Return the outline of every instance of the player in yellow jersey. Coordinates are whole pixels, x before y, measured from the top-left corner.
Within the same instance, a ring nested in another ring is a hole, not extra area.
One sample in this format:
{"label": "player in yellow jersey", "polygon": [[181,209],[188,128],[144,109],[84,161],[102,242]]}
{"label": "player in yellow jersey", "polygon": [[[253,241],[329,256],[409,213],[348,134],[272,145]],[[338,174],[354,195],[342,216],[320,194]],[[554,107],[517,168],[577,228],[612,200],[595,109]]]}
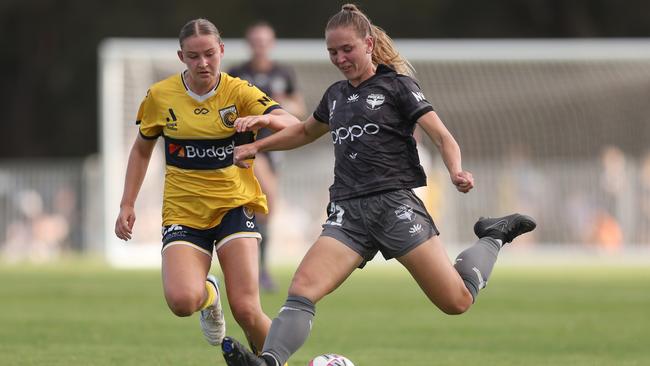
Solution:
{"label": "player in yellow jersey", "polygon": [[[220,71],[224,48],[218,29],[209,20],[195,18],[180,30],[178,58],[188,67],[185,71],[152,85],[138,112],[139,133],[129,156],[123,195],[115,227],[115,234],[122,240],[130,240],[136,216],[134,206],[158,136],[164,137],[166,168],[163,203],[162,274],[164,294],[169,307],[176,316],[189,316],[200,310],[200,323],[207,341],[213,345],[220,345],[225,333],[225,324],[219,296],[218,280],[209,274],[213,251],[216,252],[224,276],[228,299],[234,317],[244,331],[252,346],[261,349],[271,322],[262,310],[259,297],[258,269],[258,243],[261,237],[256,227],[255,212],[267,213],[266,199],[251,169],[242,169],[233,165],[233,150],[236,145],[253,141],[254,133],[237,131],[261,128],[279,129],[300,122],[262,92],[250,84]],[[258,115],[252,127],[248,121],[242,128],[238,117]]]}

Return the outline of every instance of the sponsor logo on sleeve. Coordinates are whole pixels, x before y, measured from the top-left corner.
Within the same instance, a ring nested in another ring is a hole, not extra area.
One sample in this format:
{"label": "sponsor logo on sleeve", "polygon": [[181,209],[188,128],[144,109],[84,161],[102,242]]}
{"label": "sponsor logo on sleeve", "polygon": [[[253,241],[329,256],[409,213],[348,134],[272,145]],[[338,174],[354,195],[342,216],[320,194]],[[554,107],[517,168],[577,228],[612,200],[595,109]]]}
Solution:
{"label": "sponsor logo on sleeve", "polygon": [[417,92],[411,91],[411,93],[417,102],[423,102],[427,100],[422,92]]}

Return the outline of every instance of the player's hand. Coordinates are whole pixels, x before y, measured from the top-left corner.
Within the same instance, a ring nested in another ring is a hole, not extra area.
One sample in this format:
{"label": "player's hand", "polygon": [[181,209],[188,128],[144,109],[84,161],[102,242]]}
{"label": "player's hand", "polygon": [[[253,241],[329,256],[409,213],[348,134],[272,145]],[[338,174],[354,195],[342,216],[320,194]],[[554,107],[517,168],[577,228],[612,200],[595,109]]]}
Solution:
{"label": "player's hand", "polygon": [[245,161],[254,157],[258,150],[253,143],[242,145],[235,147],[233,155],[233,163],[237,166],[241,168],[249,168],[250,164]]}
{"label": "player's hand", "polygon": [[473,177],[471,173],[467,171],[463,171],[456,173],[451,176],[452,183],[456,186],[456,188],[459,192],[466,193],[470,191],[474,186],[474,181]]}
{"label": "player's hand", "polygon": [[122,206],[121,208],[115,224],[115,233],[117,237],[125,241],[131,240],[132,236],[132,231],[133,227],[136,217],[134,208],[129,206]]}
{"label": "player's hand", "polygon": [[241,132],[254,131],[268,126],[271,122],[270,115],[258,115],[242,117],[235,119],[234,126],[237,132]]}

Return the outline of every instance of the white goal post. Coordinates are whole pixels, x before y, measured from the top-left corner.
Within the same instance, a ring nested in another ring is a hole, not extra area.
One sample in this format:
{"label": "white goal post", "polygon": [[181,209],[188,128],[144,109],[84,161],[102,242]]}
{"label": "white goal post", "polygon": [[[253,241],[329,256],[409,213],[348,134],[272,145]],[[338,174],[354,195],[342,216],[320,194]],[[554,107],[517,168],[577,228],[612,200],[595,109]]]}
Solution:
{"label": "white goal post", "polygon": [[[477,189],[469,195],[458,195],[449,182],[437,152],[425,141],[432,157],[422,157],[431,184],[424,195],[446,243],[463,244],[472,241],[471,226],[479,215],[497,215],[514,210],[530,212],[539,220],[540,228],[530,238],[530,245],[586,245],[599,240],[588,235],[597,235],[599,213],[608,215],[620,229],[622,245],[638,246],[650,243],[650,205],[650,178],[644,184],[645,158],[650,170],[650,39],[512,40],[417,40],[399,39],[394,42],[401,53],[414,64],[419,85],[461,145],[465,168],[473,172],[477,180]],[[136,205],[137,221],[133,241],[125,245],[113,234],[114,220],[118,214],[128,154],[137,132],[134,122],[138,106],[151,84],[183,69],[176,55],[178,41],[174,39],[143,39],[114,38],[104,40],[99,47],[99,123],[102,170],[102,240],[108,262],[121,267],[160,266],[160,213],[164,165],[161,149],[157,148]],[[272,226],[272,261],[293,260],[301,255],[318,234],[324,216],[328,187],[332,180],[332,153],[328,138],[323,138],[297,152],[285,152],[280,171],[282,198]],[[304,94],[308,110],[312,112],[327,86],[342,77],[330,63],[323,39],[293,40],[280,39],[274,51],[275,59],[295,68],[300,92]],[[248,57],[248,49],[242,39],[224,39],[225,55],[221,65],[223,71]],[[612,182],[607,169],[618,169],[624,173]],[[608,151],[613,151],[613,163],[606,161]],[[567,218],[575,218],[575,223],[566,223]]]}

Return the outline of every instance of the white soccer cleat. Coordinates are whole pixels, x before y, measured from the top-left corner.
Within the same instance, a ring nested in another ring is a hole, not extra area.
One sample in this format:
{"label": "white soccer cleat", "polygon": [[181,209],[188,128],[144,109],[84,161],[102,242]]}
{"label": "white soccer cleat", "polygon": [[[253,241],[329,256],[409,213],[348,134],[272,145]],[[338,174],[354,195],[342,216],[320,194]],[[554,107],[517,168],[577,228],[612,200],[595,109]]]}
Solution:
{"label": "white soccer cleat", "polygon": [[207,277],[207,281],[214,285],[217,292],[217,296],[214,304],[200,311],[200,324],[205,338],[211,345],[216,346],[220,345],[225,335],[226,328],[224,315],[220,300],[219,283],[218,279],[210,273]]}

